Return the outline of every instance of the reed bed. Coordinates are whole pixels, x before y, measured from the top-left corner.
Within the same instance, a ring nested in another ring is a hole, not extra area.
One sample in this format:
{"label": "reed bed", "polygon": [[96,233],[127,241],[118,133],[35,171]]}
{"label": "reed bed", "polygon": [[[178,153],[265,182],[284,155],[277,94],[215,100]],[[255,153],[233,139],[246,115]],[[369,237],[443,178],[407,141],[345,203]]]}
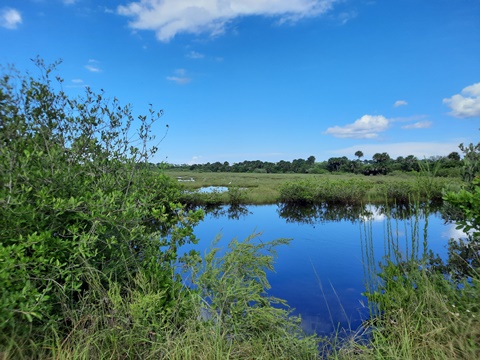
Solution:
{"label": "reed bed", "polygon": [[[409,174],[368,176],[348,174],[335,175],[331,174],[320,175],[308,174],[276,174],[254,173],[210,173],[175,171],[166,171],[168,175],[180,181],[184,190],[183,202],[195,205],[247,204],[297,203],[312,204],[330,203],[343,204],[354,204],[367,203],[382,204],[386,202],[406,203],[411,201],[420,200],[440,201],[445,189],[458,189],[464,184],[460,179],[440,178],[418,174]],[[227,192],[215,192],[204,194],[195,191],[208,186],[229,188]]]}

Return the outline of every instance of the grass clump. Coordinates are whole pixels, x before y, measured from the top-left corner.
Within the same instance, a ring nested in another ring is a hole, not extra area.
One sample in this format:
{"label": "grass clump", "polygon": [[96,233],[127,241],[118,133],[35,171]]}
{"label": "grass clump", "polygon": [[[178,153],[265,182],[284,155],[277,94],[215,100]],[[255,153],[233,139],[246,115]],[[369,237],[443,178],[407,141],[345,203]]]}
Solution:
{"label": "grass clump", "polygon": [[369,300],[371,318],[364,324],[370,334],[368,342],[351,339],[335,349],[329,356],[337,359],[480,359],[480,291],[479,214],[478,200],[480,199],[479,182],[474,181],[472,190],[463,190],[457,193],[450,192],[445,195],[445,200],[461,214],[457,228],[471,231],[461,240],[452,239],[449,244],[449,254],[446,263],[427,251],[427,221],[423,233],[423,251],[421,251],[421,232],[417,226],[418,212],[412,220],[411,238],[406,241],[406,249],[400,250],[400,242],[391,224],[387,225],[386,256],[378,268],[375,260],[371,238],[366,227],[366,240],[364,244],[366,276],[368,280],[366,296]]}
{"label": "grass clump", "polygon": [[469,282],[455,283],[450,281],[442,274],[420,269],[416,266],[406,268],[390,262],[382,270],[381,277],[384,284],[373,292],[367,294],[369,300],[377,306],[378,313],[365,324],[371,330],[369,343],[351,341],[343,345],[332,357],[340,359],[477,359],[480,355],[480,310],[478,305],[480,280],[479,274]]}
{"label": "grass clump", "polygon": [[361,204],[372,185],[368,182],[361,179],[352,178],[348,179],[340,179],[332,180],[328,178],[319,178],[321,179],[299,181],[297,182],[290,182],[283,185],[280,190],[280,196],[279,201],[283,203],[292,203],[319,204],[323,203],[332,204],[343,204],[348,205]]}
{"label": "grass clump", "polygon": [[314,336],[306,336],[301,329],[299,318],[292,317],[288,306],[281,300],[267,295],[266,291],[269,287],[266,271],[272,270],[276,246],[289,243],[285,239],[263,242],[254,235],[242,241],[232,240],[224,254],[220,256],[220,248],[214,246],[205,256],[205,260],[189,268],[190,278],[189,287],[178,288],[174,307],[166,307],[164,303],[170,299],[165,288],[158,281],[144,273],[134,275],[127,289],[117,282],[104,279],[101,274],[93,272],[89,274],[91,286],[89,294],[79,300],[79,304],[65,312],[71,325],[69,333],[63,336],[59,333],[46,333],[43,339],[32,342],[23,336],[7,338],[6,334],[1,335],[3,359],[28,359],[32,358],[53,359],[175,359],[319,359],[318,347],[319,339]]}

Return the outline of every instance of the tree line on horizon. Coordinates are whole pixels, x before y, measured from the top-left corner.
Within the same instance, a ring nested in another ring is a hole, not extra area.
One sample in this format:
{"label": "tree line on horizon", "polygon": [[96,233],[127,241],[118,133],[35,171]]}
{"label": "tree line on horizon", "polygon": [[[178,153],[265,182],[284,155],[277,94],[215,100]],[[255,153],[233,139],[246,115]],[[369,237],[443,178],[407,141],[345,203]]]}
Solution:
{"label": "tree line on horizon", "polygon": [[[438,176],[455,177],[462,175],[462,168],[464,161],[458,152],[452,152],[446,156],[434,156],[424,159],[418,159],[415,155],[401,156],[394,159],[386,152],[373,154],[372,159],[362,159],[364,156],[363,151],[357,150],[354,155],[358,158],[352,160],[345,156],[339,157],[332,157],[325,161],[316,162],[316,158],[312,155],[305,159],[295,159],[292,161],[280,160],[278,163],[258,160],[246,160],[242,162],[230,164],[229,161],[200,164],[182,164],[180,165],[168,164],[166,168],[178,170],[213,172],[258,173],[306,173],[315,174],[338,173],[350,173],[367,175],[385,175],[394,172],[416,172],[420,171],[421,163],[436,167]],[[463,150],[463,143],[459,146]]]}

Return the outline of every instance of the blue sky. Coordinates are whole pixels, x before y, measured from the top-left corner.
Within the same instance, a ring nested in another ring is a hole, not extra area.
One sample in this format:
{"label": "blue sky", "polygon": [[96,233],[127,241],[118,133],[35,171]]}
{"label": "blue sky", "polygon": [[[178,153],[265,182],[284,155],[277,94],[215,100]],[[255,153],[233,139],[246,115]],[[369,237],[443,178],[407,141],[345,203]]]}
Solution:
{"label": "blue sky", "polygon": [[31,59],[39,55],[48,62],[63,59],[58,72],[65,80],[64,89],[72,95],[80,94],[86,86],[131,104],[136,115],[146,114],[150,103],[157,109],[164,109],[164,116],[154,129],[158,138],[163,138],[166,123],[170,128],[153,162],[166,161],[172,163],[240,162],[246,160],[278,161],[315,156],[318,162],[337,155],[355,158],[354,152],[361,149],[367,159],[377,152],[388,152],[392,157],[414,155],[420,158],[457,152],[459,143],[479,142],[480,114],[480,0],[116,0],[106,1],[84,0],[2,0],[0,4],[0,64],[14,63],[19,69],[32,69]]}

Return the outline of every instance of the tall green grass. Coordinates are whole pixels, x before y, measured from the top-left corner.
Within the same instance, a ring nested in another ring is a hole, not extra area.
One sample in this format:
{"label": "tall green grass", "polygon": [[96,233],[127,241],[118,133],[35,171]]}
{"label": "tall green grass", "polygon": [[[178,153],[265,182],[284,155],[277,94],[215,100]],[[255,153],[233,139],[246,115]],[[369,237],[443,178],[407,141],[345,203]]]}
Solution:
{"label": "tall green grass", "polygon": [[183,288],[177,289],[176,305],[165,312],[166,291],[155,279],[142,272],[131,274],[130,288],[121,287],[114,279],[108,279],[93,269],[85,274],[90,286],[89,292],[75,306],[64,310],[71,330],[66,336],[52,331],[43,333],[43,337],[32,338],[21,334],[0,334],[0,359],[168,359],[191,360],[219,359],[318,359],[318,337],[304,335],[300,325],[300,319],[292,316],[288,306],[280,299],[268,296],[266,292],[270,286],[267,279],[267,272],[274,269],[275,247],[289,243],[284,239],[264,242],[255,235],[241,241],[233,239],[226,249],[220,249],[215,242],[205,256],[205,260],[187,267],[190,275]]}
{"label": "tall green grass", "polygon": [[[419,220],[424,217],[428,220],[428,214],[417,211],[411,214],[411,226],[400,229],[397,220],[390,218],[387,222],[385,229],[384,257],[379,259],[373,248],[371,223],[366,222],[363,229],[362,246],[364,250],[363,258],[367,282],[366,286],[371,316],[364,326],[370,334],[370,340],[366,342],[359,339],[351,338],[330,354],[331,359],[480,359],[480,274],[471,267],[470,276],[454,279],[443,268],[438,266],[438,259],[427,251],[428,236],[427,232],[428,222],[421,228]],[[401,237],[400,233],[407,234]]]}
{"label": "tall green grass", "polygon": [[[213,173],[167,171],[168,175],[174,178],[193,179],[194,181],[182,182],[184,189],[183,202],[192,205],[210,205],[231,204],[235,202],[242,204],[303,203],[305,204],[322,203],[351,204],[369,203],[384,204],[386,199],[390,203],[407,203],[420,199],[434,201],[440,201],[445,189],[458,189],[463,183],[458,179],[449,179],[436,177],[434,172],[412,175],[403,174],[396,176],[370,176],[347,174],[340,175],[288,174]],[[208,186],[224,186],[229,188],[228,192],[224,193],[203,194],[195,193],[199,188]]]}

